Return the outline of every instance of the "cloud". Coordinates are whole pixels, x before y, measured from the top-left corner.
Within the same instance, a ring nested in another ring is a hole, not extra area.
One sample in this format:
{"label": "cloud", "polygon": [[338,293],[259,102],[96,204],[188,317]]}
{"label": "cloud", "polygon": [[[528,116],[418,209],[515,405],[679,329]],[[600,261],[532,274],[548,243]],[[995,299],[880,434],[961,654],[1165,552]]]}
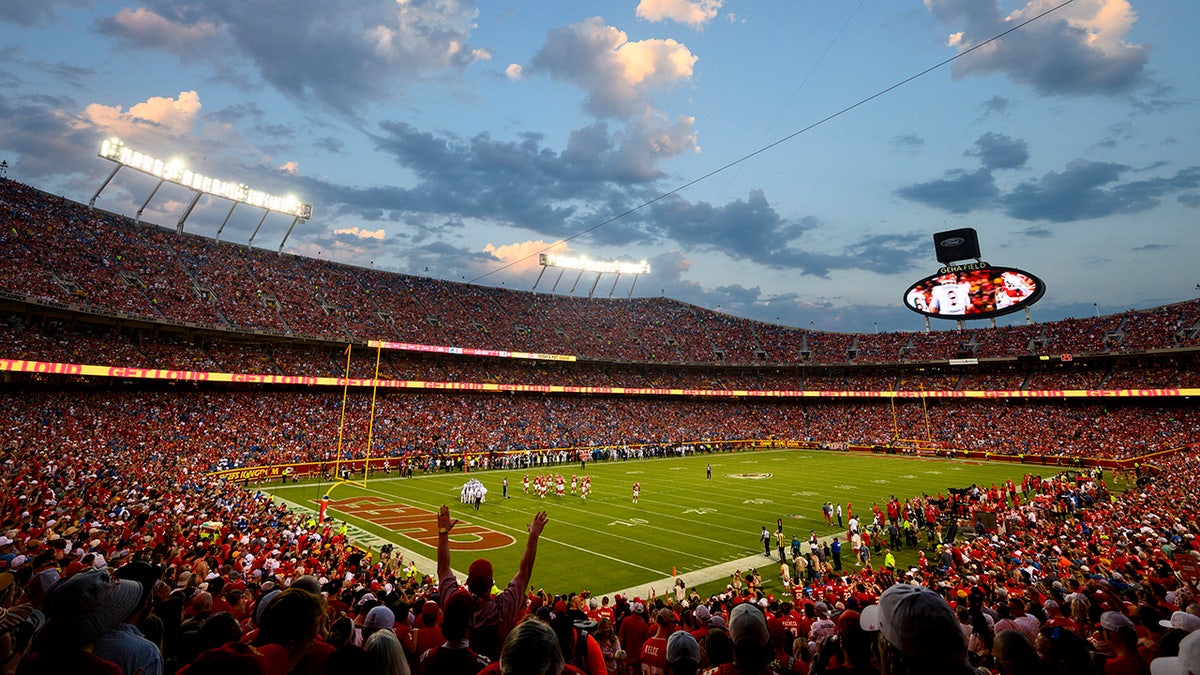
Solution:
{"label": "cloud", "polygon": [[333,154],[340,154],[345,147],[345,143],[340,139],[330,136],[325,136],[315,139],[313,142],[314,147],[318,148],[326,152]]}
{"label": "cloud", "polygon": [[992,205],[999,194],[999,190],[989,169],[981,168],[974,171],[968,171],[959,169],[948,171],[945,177],[900,188],[896,193],[901,197],[954,213],[966,213]]}
{"label": "cloud", "polygon": [[[375,140],[378,150],[390,155],[417,180],[412,186],[360,188],[340,186],[298,177],[296,188],[314,203],[335,205],[340,215],[401,222],[417,244],[450,238],[477,224],[518,227],[550,241],[587,232],[583,242],[613,246],[642,245],[664,246],[677,245],[689,250],[709,252],[776,269],[797,269],[799,274],[826,276],[831,270],[856,269],[865,264],[876,270],[905,269],[916,241],[905,237],[864,239],[840,252],[813,251],[803,237],[821,224],[814,218],[783,219],[760,190],[722,205],[687,201],[676,195],[634,212],[633,208],[659,194],[652,178],[621,163],[617,142],[602,122],[574,133],[567,148],[559,155],[543,147],[539,135],[529,134],[516,141],[498,141],[485,134],[465,139],[419,131],[404,123],[385,122]],[[482,273],[486,264],[513,260],[518,250],[513,244],[495,244],[482,251],[471,251],[472,265],[478,264]],[[405,243],[402,257],[435,256],[436,251],[418,250]],[[470,267],[460,262],[461,273]],[[437,260],[443,267],[449,258]]]}
{"label": "cloud", "polygon": [[1105,217],[1111,215],[1143,212],[1157,206],[1163,197],[1200,187],[1200,167],[1189,167],[1167,177],[1121,182],[1122,175],[1134,171],[1131,167],[1115,163],[1073,160],[1060,172],[1048,172],[1039,179],[1021,183],[999,201],[1010,216],[1024,220],[1044,220],[1054,222],[1067,222]]}
{"label": "cloud", "polygon": [[550,31],[545,43],[532,59],[531,68],[550,77],[577,85],[586,92],[584,110],[598,118],[634,119],[642,115],[654,94],[659,90],[678,86],[690,80],[697,58],[683,44],[671,39],[651,39],[630,42],[625,32],[608,25],[598,16]]}
{"label": "cloud", "polygon": [[[671,122],[650,116],[615,134],[603,122],[572,132],[562,153],[543,147],[541,135],[527,133],[514,141],[500,141],[483,133],[467,139],[420,131],[405,123],[383,122],[375,138],[376,148],[387,154],[416,177],[416,183],[408,188],[336,189],[334,194],[323,195],[321,202],[355,203],[360,210],[403,208],[408,213],[449,214],[461,218],[487,218],[526,229],[556,239],[581,231],[624,211],[657,194],[653,183],[663,176],[656,166],[666,157],[695,147],[690,117]],[[646,237],[635,216],[598,229],[594,236],[608,242],[644,241]],[[427,221],[412,222],[417,227],[428,227]],[[436,227],[442,227],[446,219],[438,217]]]}
{"label": "cloud", "polygon": [[287,174],[294,175],[298,174],[298,163],[294,161],[289,161],[279,166],[277,169]]}
{"label": "cloud", "polygon": [[121,106],[108,106],[98,103],[88,104],[82,114],[84,119],[106,134],[119,136],[124,139],[136,139],[141,134],[151,131],[171,136],[186,135],[192,131],[202,106],[198,92],[192,91],[179,92],[178,98],[153,97],[132,106],[125,112]]}
{"label": "cloud", "polygon": [[[266,11],[260,3],[248,3],[243,0],[207,0],[202,7],[172,0],[148,0],[138,11],[123,10],[100,25],[101,30],[136,47],[205,59],[227,79],[241,79],[244,66],[249,63],[262,81],[304,104],[315,101],[338,114],[352,115],[369,103],[392,97],[407,85],[430,77],[459,72],[474,63],[491,58],[491,53],[471,46],[469,40],[479,10],[468,0],[410,0],[406,2],[361,2],[354,0],[293,0],[282,11]],[[200,50],[200,36],[206,38]]]}
{"label": "cloud", "polygon": [[[1076,0],[1075,2],[982,47],[951,64],[954,77],[981,76],[1000,73],[1043,94],[1067,96],[1127,94],[1147,84],[1148,78],[1145,68],[1149,54],[1148,46],[1129,44],[1124,40],[1138,17],[1126,0]],[[1006,14],[997,0],[925,0],[926,7],[942,22],[960,29],[947,42],[961,53],[1059,4],[1054,0],[1032,0],[1023,7]]]}
{"label": "cloud", "polygon": [[921,149],[925,144],[925,140],[920,136],[916,134],[903,134],[895,136],[891,140],[891,145],[898,151],[909,153],[914,153]]}
{"label": "cloud", "polygon": [[[27,100],[16,102],[0,94],[0,138],[4,138],[4,147],[7,152],[16,153],[17,158],[8,155],[9,177],[27,181],[71,174],[86,175],[94,174],[96,158],[92,154],[98,145],[96,130],[60,108],[32,103]],[[80,192],[96,189],[94,185],[89,188],[81,188]],[[80,148],[92,149],[92,153],[81,152]]]}
{"label": "cloud", "polygon": [[334,235],[350,235],[362,239],[370,239],[383,240],[385,237],[385,230],[381,228],[373,231],[361,229],[357,227],[351,227],[332,230]]}
{"label": "cloud", "polygon": [[518,80],[522,78],[523,74],[523,67],[519,64],[513,63],[506,67],[505,72],[506,77],[512,80]]}
{"label": "cloud", "polygon": [[144,7],[133,10],[122,9],[113,17],[99,21],[97,27],[101,33],[117,38],[131,48],[156,50],[171,54],[183,59],[204,57],[225,42],[220,28],[212,22],[203,21],[187,24],[170,20]]}
{"label": "cloud", "polygon": [[532,272],[536,273],[540,267],[538,254],[552,250],[559,254],[568,254],[573,251],[570,247],[562,243],[550,243],[543,240],[532,240],[501,245],[487,244],[482,250],[503,264],[512,265],[507,269],[518,276],[525,276]]}
{"label": "cloud", "polygon": [[688,25],[693,28],[701,28],[717,16],[724,0],[641,0],[636,9],[636,14],[639,18],[654,22],[669,20]]}
{"label": "cloud", "polygon": [[89,0],[11,0],[0,4],[0,21],[28,27],[42,25],[54,19],[59,8],[69,9],[87,7],[93,3]]}
{"label": "cloud", "polygon": [[980,162],[985,169],[1015,169],[1024,166],[1029,156],[1027,143],[1022,140],[1013,139],[1005,135],[989,132],[984,134],[977,139],[973,150],[969,150],[964,154],[979,158]]}
{"label": "cloud", "polygon": [[986,117],[994,113],[1002,115],[1007,112],[1012,105],[1012,100],[999,95],[995,95],[983,103],[984,112],[982,116]]}
{"label": "cloud", "polygon": [[805,235],[821,226],[820,220],[810,216],[798,219],[785,219],[771,206],[762,190],[754,190],[744,199],[738,199],[722,206],[714,206],[705,202],[690,203],[680,198],[663,199],[652,207],[652,222],[648,224],[654,231],[690,250],[719,253],[731,258],[779,270],[790,269],[802,274],[824,277],[834,270],[866,268],[886,273],[909,269],[915,253],[924,240],[920,235],[884,235],[864,237],[838,252],[815,251],[803,241]]}
{"label": "cloud", "polygon": [[979,137],[974,147],[964,154],[979,158],[981,167],[973,171],[958,169],[948,170],[943,178],[909,185],[896,190],[900,197],[954,213],[966,213],[978,210],[997,209],[1016,219],[1031,221],[1067,222],[1105,217],[1113,214],[1142,212],[1157,206],[1162,198],[1172,195],[1184,195],[1200,186],[1200,167],[1187,167],[1170,176],[1136,180],[1122,180],[1124,174],[1138,174],[1165,168],[1161,162],[1141,169],[1115,163],[1073,159],[1061,172],[1051,171],[1034,180],[1025,180],[1006,192],[997,185],[993,172],[998,169],[1014,169],[1024,167],[1030,153],[1024,141],[989,132]]}

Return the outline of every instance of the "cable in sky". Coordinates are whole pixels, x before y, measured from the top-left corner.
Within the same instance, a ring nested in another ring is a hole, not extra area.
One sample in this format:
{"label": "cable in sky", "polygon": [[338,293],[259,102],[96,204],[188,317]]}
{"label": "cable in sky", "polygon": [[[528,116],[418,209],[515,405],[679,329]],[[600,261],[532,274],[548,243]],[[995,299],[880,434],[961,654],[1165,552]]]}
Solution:
{"label": "cable in sky", "polygon": [[1067,0],[1025,20],[969,48],[920,71],[818,120],[796,131],[702,175],[593,225],[533,253],[523,256],[472,279],[469,283],[474,283],[552,249],[557,246],[574,240],[609,224],[615,222],[710,178],[797,137],[887,94],[1013,33],[1075,2],[1075,0]]}

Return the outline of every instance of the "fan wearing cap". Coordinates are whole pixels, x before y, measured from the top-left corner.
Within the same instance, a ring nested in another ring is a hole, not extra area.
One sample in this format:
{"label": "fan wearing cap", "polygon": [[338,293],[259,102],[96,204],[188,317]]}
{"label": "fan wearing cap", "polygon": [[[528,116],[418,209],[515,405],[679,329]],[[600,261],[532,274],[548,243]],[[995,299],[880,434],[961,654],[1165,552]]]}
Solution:
{"label": "fan wearing cap", "polygon": [[1151,675],[1188,675],[1192,673],[1200,673],[1200,631],[1193,631],[1181,640],[1177,656],[1155,658],[1150,664]]}
{"label": "fan wearing cap", "polygon": [[634,673],[641,673],[640,662],[643,646],[648,636],[650,629],[645,619],[645,606],[640,598],[636,598],[629,604],[630,612],[621,619],[618,628],[618,636],[620,643],[627,654],[627,664]]}
{"label": "fan wearing cap", "polygon": [[379,605],[372,608],[367,614],[362,627],[362,638],[364,643],[373,633],[385,630],[393,632],[396,620],[395,613],[385,605]]}
{"label": "fan wearing cap", "polygon": [[770,635],[765,614],[757,605],[748,602],[739,604],[731,611],[728,624],[730,637],[733,644],[733,663],[723,663],[707,672],[716,675],[768,675],[774,672],[769,665],[774,658],[774,652],[770,646]]}
{"label": "fan wearing cap", "polygon": [[880,597],[878,603],[863,609],[860,618],[860,626],[866,631],[877,631],[881,675],[913,675],[935,673],[950,675],[969,675],[976,672],[968,662],[967,645],[958,618],[944,598],[925,586],[898,584],[890,587]]}
{"label": "fan wearing cap", "polygon": [[1134,623],[1121,612],[1110,611],[1102,613],[1100,621],[1104,642],[1113,655],[1105,661],[1104,669],[1105,675],[1127,675],[1147,673],[1147,665],[1140,655],[1137,646],[1138,638]]}
{"label": "fan wearing cap", "polygon": [[426,651],[443,643],[445,639],[442,632],[439,621],[440,613],[440,606],[435,601],[426,601],[421,607],[421,611],[415,622],[406,645],[411,653],[418,657]]}
{"label": "fan wearing cap", "polygon": [[656,674],[664,672],[667,664],[667,641],[669,636],[677,630],[679,620],[671,609],[665,607],[654,613],[654,632],[643,642],[640,654],[640,660],[643,673],[651,673]]}
{"label": "fan wearing cap", "polygon": [[44,614],[40,610],[36,610],[31,604],[25,603],[15,606],[6,606],[7,602],[0,602],[0,672],[9,673],[14,671],[16,666],[27,651],[32,636],[45,620]]}
{"label": "fan wearing cap", "polygon": [[[492,565],[485,559],[478,559],[470,565],[466,587],[476,599],[476,607],[471,623],[471,647],[491,660],[498,660],[503,638],[521,617],[526,605],[525,594],[533,571],[538,541],[548,519],[547,514],[543,511],[536,514],[528,527],[528,539],[517,571],[507,586],[494,598],[490,596],[494,583]],[[451,518],[448,506],[443,505],[438,512],[438,565],[439,593],[444,607],[460,588],[451,566],[449,534],[459,521]]]}
{"label": "fan wearing cap", "polygon": [[118,568],[114,574],[125,583],[135,583],[141,591],[141,599],[130,613],[115,627],[97,639],[93,650],[96,655],[119,665],[125,674],[161,675],[164,665],[163,658],[156,644],[145,638],[137,626],[151,611],[151,591],[163,572],[161,567],[140,561],[135,561]]}
{"label": "fan wearing cap", "polygon": [[1200,616],[1183,611],[1174,611],[1169,619],[1159,620],[1159,624],[1162,628],[1180,630],[1189,634],[1200,629]]}
{"label": "fan wearing cap", "polygon": [[44,608],[48,621],[35,636],[33,650],[22,662],[19,670],[23,674],[94,673],[120,675],[122,671],[119,666],[92,653],[91,649],[97,638],[114,629],[137,608],[142,599],[141,585],[133,582],[122,582],[113,578],[106,569],[92,569],[77,574],[56,584],[47,591]]}
{"label": "fan wearing cap", "polygon": [[465,589],[459,589],[450,597],[444,601],[444,612],[442,628],[445,640],[442,644],[421,654],[419,658],[419,673],[433,675],[473,675],[487,667],[490,661],[486,656],[479,653],[470,646],[471,626],[479,600]]}
{"label": "fan wearing cap", "polygon": [[709,607],[704,604],[700,604],[693,610],[692,617],[697,627],[690,632],[698,641],[702,641],[709,631],[709,623],[712,613]]}
{"label": "fan wearing cap", "polygon": [[682,629],[671,634],[667,639],[666,654],[666,674],[671,675],[694,675],[698,672],[702,659],[699,641],[690,633]]}

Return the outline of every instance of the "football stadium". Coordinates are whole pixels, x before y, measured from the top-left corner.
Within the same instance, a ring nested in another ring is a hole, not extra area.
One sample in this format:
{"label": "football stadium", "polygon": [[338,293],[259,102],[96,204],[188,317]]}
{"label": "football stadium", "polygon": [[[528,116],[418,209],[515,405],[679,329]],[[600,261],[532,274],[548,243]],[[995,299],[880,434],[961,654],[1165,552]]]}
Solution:
{"label": "football stadium", "polygon": [[0,675],[1200,675],[1200,316],[1197,211],[1200,201],[1200,81],[1194,70],[1200,4],[1141,0],[957,0],[751,3],[732,0],[496,3],[450,0],[142,3],[16,0],[0,11],[0,431]]}
{"label": "football stadium", "polygon": [[934,332],[839,334],[741,320],[669,299],[600,299],[501,289],[372,270],[250,247],[130,220],[5,179],[1,184],[5,380],[3,571],[6,610],[15,620],[53,611],[57,591],[106,567],[146,581],[145,630],[180,640],[163,652],[179,667],[200,653],[198,617],[231,616],[232,630],[267,630],[278,591],[322,599],[329,613],[320,659],[385,614],[412,661],[430,646],[413,635],[452,626],[463,610],[447,597],[445,574],[502,604],[510,624],[525,615],[568,618],[612,643],[614,622],[631,650],[639,637],[632,626],[671,621],[704,635],[735,622],[737,604],[759,605],[782,634],[771,657],[815,659],[816,638],[839,634],[833,618],[857,616],[893,585],[917,585],[966,609],[968,595],[1000,607],[993,634],[1028,618],[1047,628],[1069,619],[1084,640],[1124,607],[1153,629],[1191,606],[1197,572],[1193,450],[1200,425],[1200,302],[1017,327]]}

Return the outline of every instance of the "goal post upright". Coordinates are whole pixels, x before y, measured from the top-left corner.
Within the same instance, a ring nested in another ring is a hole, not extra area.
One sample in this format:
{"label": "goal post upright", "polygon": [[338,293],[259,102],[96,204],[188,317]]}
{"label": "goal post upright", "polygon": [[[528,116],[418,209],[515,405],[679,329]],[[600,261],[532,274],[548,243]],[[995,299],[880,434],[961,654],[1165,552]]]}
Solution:
{"label": "goal post upright", "polygon": [[368,433],[366,446],[365,459],[363,470],[363,485],[365,488],[370,465],[373,439],[373,427],[375,418],[378,386],[383,342],[378,340],[377,345],[377,354],[373,381],[372,382],[372,394],[368,425]]}
{"label": "goal post upright", "polygon": [[352,345],[348,344],[345,351],[346,362],[343,385],[343,395],[337,443],[334,462],[334,480],[325,494],[329,494],[342,482],[347,482],[341,476],[340,467],[342,463],[342,459],[347,408],[351,361]]}

